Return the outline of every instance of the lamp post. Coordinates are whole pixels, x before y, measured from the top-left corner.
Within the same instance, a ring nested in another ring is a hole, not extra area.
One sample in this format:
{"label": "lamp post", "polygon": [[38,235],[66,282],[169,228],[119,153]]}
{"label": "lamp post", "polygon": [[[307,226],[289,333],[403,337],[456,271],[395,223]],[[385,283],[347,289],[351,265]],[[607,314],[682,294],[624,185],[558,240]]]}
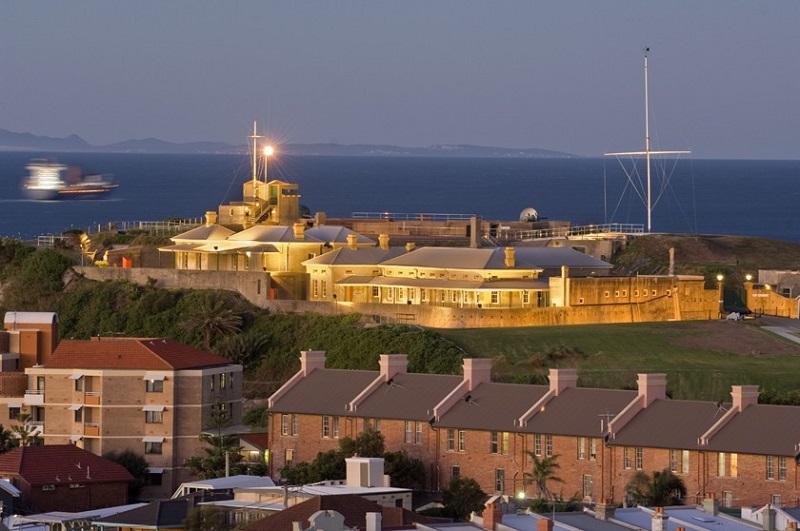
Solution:
{"label": "lamp post", "polygon": [[274,154],[275,151],[272,145],[268,145],[263,148],[264,160],[264,182],[267,183],[268,173],[267,168],[268,158]]}
{"label": "lamp post", "polygon": [[724,310],[724,294],[723,290],[724,282],[724,277],[720,272],[716,277],[718,288],[719,308],[719,312],[720,318],[723,314]]}

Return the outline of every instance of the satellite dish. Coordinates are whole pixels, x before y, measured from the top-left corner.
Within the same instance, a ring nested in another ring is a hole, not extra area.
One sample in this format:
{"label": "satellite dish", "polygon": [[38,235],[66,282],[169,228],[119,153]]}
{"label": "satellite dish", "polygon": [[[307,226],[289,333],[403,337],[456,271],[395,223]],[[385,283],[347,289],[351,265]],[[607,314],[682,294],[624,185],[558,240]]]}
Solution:
{"label": "satellite dish", "polygon": [[520,222],[534,222],[540,220],[539,215],[537,210],[531,207],[523,209],[519,217]]}

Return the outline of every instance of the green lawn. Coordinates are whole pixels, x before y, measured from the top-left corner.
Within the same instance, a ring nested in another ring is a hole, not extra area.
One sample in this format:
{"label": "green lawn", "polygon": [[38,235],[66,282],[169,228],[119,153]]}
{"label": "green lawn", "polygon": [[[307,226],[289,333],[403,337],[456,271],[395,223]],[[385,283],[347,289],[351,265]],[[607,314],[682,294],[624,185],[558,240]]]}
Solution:
{"label": "green lawn", "polygon": [[564,359],[554,364],[566,367],[578,367],[580,386],[636,389],[636,373],[649,372],[665,372],[668,376],[668,392],[676,399],[729,400],[731,385],[757,385],[761,388],[783,392],[800,389],[800,346],[766,332],[752,323],[704,321],[700,322],[660,323],[455,330],[438,331],[442,336],[456,344],[471,356],[496,358],[503,356],[507,366],[512,366],[518,380],[525,379],[520,375],[536,370],[534,361],[549,349],[561,346],[578,348],[584,355]]}

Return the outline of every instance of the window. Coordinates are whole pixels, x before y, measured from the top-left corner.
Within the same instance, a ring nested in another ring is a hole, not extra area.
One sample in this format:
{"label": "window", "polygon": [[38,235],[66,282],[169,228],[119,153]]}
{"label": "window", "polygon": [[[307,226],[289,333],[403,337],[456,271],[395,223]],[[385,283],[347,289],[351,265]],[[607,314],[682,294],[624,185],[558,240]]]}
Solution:
{"label": "window", "polygon": [[503,493],[505,489],[505,473],[504,469],[495,469],[495,492]]}
{"label": "window", "polygon": [[152,472],[147,474],[145,481],[146,481],[146,485],[154,486],[158,486],[162,485],[163,477],[163,473],[156,473]]}
{"label": "window", "polygon": [[738,453],[730,453],[730,477],[738,477]]}
{"label": "window", "polygon": [[451,479],[460,477],[460,466],[458,465],[452,465],[450,469]]}
{"label": "window", "polygon": [[717,477],[724,477],[726,474],[726,454],[723,452],[719,452],[717,455]]}
{"label": "window", "polygon": [[163,392],[163,380],[145,380],[146,388],[146,392],[150,393],[151,392]]}
{"label": "window", "polygon": [[323,280],[321,282],[321,298],[327,298],[327,281]]}
{"label": "window", "polygon": [[538,457],[542,456],[542,435],[540,434],[535,434],[534,437],[534,454]]}
{"label": "window", "polygon": [[624,469],[628,469],[628,470],[632,468],[632,464],[630,452],[630,447],[623,447],[623,463]]}
{"label": "window", "polygon": [[286,449],[285,452],[285,464],[290,464],[293,462],[294,450],[292,449]]}
{"label": "window", "polygon": [[683,450],[682,452],[681,467],[682,467],[681,472],[684,474],[688,474],[690,465],[689,464],[689,451],[687,450]]}
{"label": "window", "polygon": [[775,480],[774,458],[771,456],[766,456],[766,480]]}
{"label": "window", "polygon": [[325,415],[323,416],[322,417],[322,437],[325,438],[330,438],[330,417],[326,415]]}
{"label": "window", "polygon": [[780,507],[782,506],[781,495],[777,494],[773,494],[772,496],[771,494],[771,502],[770,500],[771,505],[775,506]]}
{"label": "window", "polygon": [[215,388],[216,375],[212,374],[211,376],[210,374],[210,390],[214,392]]}
{"label": "window", "polygon": [[545,448],[546,456],[548,457],[552,457],[553,455],[553,440],[552,435],[546,435],[545,438]]}
{"label": "window", "polygon": [[679,459],[677,450],[671,449],[669,452],[670,470],[674,473],[678,473],[679,469]]}
{"label": "window", "polygon": [[297,436],[299,432],[299,415],[281,414],[281,435],[288,436]]}
{"label": "window", "polygon": [[448,429],[447,432],[447,451],[455,451],[455,430],[453,429]]}
{"label": "window", "polygon": [[420,291],[420,298],[421,302],[427,302],[428,300],[427,293],[427,289],[423,288],[421,288]]}
{"label": "window", "polygon": [[163,442],[145,442],[145,454],[162,454],[162,448]]}
{"label": "window", "polygon": [[423,423],[419,421],[416,422],[415,443],[418,444],[422,444],[423,440]]}
{"label": "window", "polygon": [[465,451],[466,441],[466,431],[464,430],[459,430],[458,434],[459,436],[458,445],[458,449],[461,453]]}
{"label": "window", "polygon": [[372,286],[371,290],[373,299],[374,298],[379,298],[380,292],[380,290],[378,286]]}
{"label": "window", "polygon": [[507,432],[490,432],[490,453],[496,454],[508,455],[509,433]]}
{"label": "window", "polygon": [[408,288],[408,293],[407,297],[409,301],[411,301],[415,300],[415,289],[413,288]]}
{"label": "window", "polygon": [[319,281],[315,278],[312,282],[312,291],[314,299],[319,297]]}
{"label": "window", "polygon": [[643,466],[643,448],[641,447],[636,447],[635,449],[635,453],[636,469],[638,470],[642,470]]}
{"label": "window", "polygon": [[530,292],[527,290],[523,290],[522,293],[522,304],[527,306],[530,302]]}
{"label": "window", "polygon": [[780,456],[782,457],[778,457],[778,479],[781,481],[787,481],[787,462],[786,457]]}
{"label": "window", "polygon": [[221,390],[223,390],[227,388],[228,384],[227,378],[227,374],[222,372],[219,376],[219,386]]}
{"label": "window", "polygon": [[372,430],[380,432],[380,419],[363,418],[363,430],[365,431]]}
{"label": "window", "polygon": [[334,439],[338,439],[340,435],[339,422],[339,416],[334,416],[333,419],[333,424],[332,429],[333,437]]}
{"label": "window", "polygon": [[162,411],[145,411],[145,422],[149,424],[150,423],[162,423]]}
{"label": "window", "polygon": [[596,460],[597,454],[597,439],[595,438],[590,438],[589,441],[589,456],[591,460]]}
{"label": "window", "polygon": [[84,408],[80,407],[74,410],[74,421],[77,422],[82,422],[83,420],[82,409]]}
{"label": "window", "polygon": [[412,421],[405,421],[405,425],[404,440],[405,443],[414,443],[414,429]]}
{"label": "window", "polygon": [[74,386],[75,391],[83,391],[84,386],[84,382],[82,374],[75,379]]}
{"label": "window", "polygon": [[584,460],[586,457],[586,437],[577,437],[577,460]]}
{"label": "window", "polygon": [[583,491],[583,498],[592,498],[592,483],[593,483],[591,475],[583,475],[582,479]]}
{"label": "window", "polygon": [[292,415],[292,431],[291,435],[296,436],[298,436],[299,432],[299,415],[294,414],[296,415]]}
{"label": "window", "polygon": [[491,291],[491,304],[495,304],[493,305],[499,304],[500,300],[499,299],[499,291]]}
{"label": "window", "polygon": [[9,419],[11,420],[15,420],[19,418],[21,410],[21,407],[16,407],[10,406],[9,409]]}

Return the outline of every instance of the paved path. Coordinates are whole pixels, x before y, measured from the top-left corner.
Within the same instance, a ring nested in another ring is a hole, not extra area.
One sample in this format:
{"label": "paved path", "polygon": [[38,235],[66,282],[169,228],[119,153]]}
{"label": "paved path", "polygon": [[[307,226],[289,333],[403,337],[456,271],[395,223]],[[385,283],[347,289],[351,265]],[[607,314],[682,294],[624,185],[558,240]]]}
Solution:
{"label": "paved path", "polygon": [[761,320],[768,325],[766,326],[762,326],[762,329],[770,332],[785,338],[796,343],[800,344],[800,321],[793,319],[769,316],[761,316]]}

